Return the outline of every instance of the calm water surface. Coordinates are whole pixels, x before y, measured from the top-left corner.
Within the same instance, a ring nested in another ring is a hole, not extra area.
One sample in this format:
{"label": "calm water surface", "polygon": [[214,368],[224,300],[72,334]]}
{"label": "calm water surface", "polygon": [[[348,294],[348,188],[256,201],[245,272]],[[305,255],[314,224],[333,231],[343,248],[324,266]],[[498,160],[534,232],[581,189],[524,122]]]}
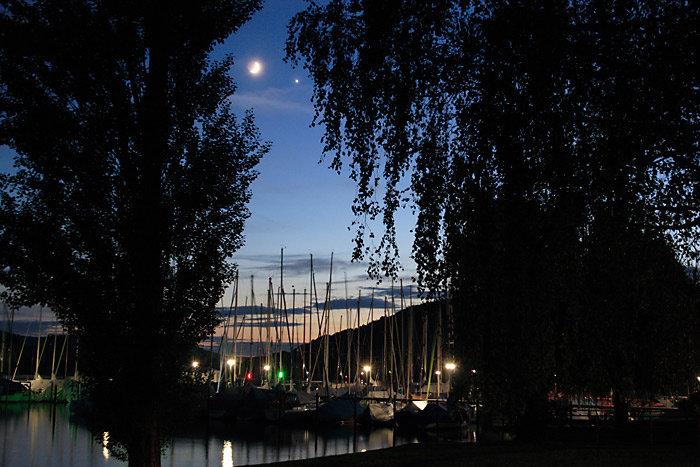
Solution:
{"label": "calm water surface", "polygon": [[[208,466],[224,467],[277,462],[357,452],[419,442],[419,438],[414,434],[402,433],[389,428],[377,428],[370,430],[355,430],[351,427],[295,428],[272,425],[241,425],[213,421],[187,427],[169,446],[162,460],[162,465],[175,467]],[[71,415],[65,405],[39,404],[30,406],[1,404],[0,409],[0,467],[95,467],[110,466],[125,467],[126,463],[113,459],[100,443],[96,442],[84,425]]]}

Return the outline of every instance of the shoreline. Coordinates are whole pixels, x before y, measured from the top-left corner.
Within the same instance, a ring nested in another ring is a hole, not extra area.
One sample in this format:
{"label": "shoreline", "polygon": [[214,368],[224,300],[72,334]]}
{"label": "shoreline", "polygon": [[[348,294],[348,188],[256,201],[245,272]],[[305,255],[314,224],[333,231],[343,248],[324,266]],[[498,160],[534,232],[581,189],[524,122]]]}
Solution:
{"label": "shoreline", "polygon": [[363,452],[260,465],[287,467],[327,467],[374,466],[423,466],[455,467],[468,465],[470,467],[531,466],[606,467],[697,466],[700,461],[700,445],[652,444],[621,444],[573,442],[554,442],[528,443],[512,441],[508,442],[488,444],[457,442],[442,442],[411,444]]}

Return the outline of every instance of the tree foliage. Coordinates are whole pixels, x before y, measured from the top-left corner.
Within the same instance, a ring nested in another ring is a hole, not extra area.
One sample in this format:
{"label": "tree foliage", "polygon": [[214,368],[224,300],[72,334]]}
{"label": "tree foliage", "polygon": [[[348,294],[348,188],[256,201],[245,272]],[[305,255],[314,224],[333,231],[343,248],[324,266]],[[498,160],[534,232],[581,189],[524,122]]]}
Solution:
{"label": "tree foliage", "polygon": [[[315,80],[316,123],[325,125],[325,148],[335,169],[348,162],[359,189],[354,208],[358,218],[356,258],[374,254],[371,272],[395,273],[394,213],[404,203],[418,214],[413,249],[421,286],[428,291],[448,290],[454,299],[463,362],[478,369],[480,381],[490,400],[514,418],[540,409],[554,385],[574,391],[650,391],[686,381],[698,365],[697,352],[680,323],[697,330],[697,287],[680,264],[694,264],[698,251],[698,108],[698,10],[685,2],[609,1],[387,1],[333,0],[322,6],[313,3],[290,23],[288,58],[302,61]],[[376,251],[365,244],[364,219],[381,215],[387,231]],[[664,345],[663,355],[650,353],[654,340],[679,346]]]}
{"label": "tree foliage", "polygon": [[214,45],[229,36],[261,6],[258,0],[183,2],[74,0],[29,2],[4,0],[0,16],[0,142],[16,150],[16,172],[1,176],[0,233],[0,282],[8,288],[8,299],[15,305],[41,303],[50,307],[68,330],[80,338],[80,368],[89,383],[91,394],[115,442],[125,442],[131,464],[159,463],[159,432],[169,426],[167,414],[173,415],[185,364],[191,349],[213,330],[219,319],[214,308],[236,268],[227,259],[241,246],[254,168],[265,151],[251,113],[238,120],[230,111],[227,100],[236,87],[228,73],[232,57],[213,63],[208,57]]}

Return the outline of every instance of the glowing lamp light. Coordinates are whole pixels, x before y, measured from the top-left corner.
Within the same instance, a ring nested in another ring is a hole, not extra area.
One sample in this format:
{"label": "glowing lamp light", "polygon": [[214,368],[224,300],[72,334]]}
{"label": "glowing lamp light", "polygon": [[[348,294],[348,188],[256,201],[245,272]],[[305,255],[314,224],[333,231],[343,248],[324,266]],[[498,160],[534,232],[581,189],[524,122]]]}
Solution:
{"label": "glowing lamp light", "polygon": [[262,368],[266,371],[269,371],[270,370],[270,366],[268,365],[266,365]]}
{"label": "glowing lamp light", "polygon": [[363,368],[363,370],[367,373],[369,373],[371,369],[372,368],[368,365],[365,365]]}
{"label": "glowing lamp light", "polygon": [[192,363],[192,367],[195,369],[199,367],[199,362],[197,361],[193,361]]}
{"label": "glowing lamp light", "polygon": [[246,375],[246,379],[251,380],[252,378],[252,373],[247,373]]}
{"label": "glowing lamp light", "polygon": [[440,374],[441,376],[441,371],[437,370],[439,371],[435,371],[435,374],[439,376]]}
{"label": "glowing lamp light", "polygon": [[278,373],[278,377],[279,379],[283,379],[284,375],[284,372],[283,371],[279,371]]}
{"label": "glowing lamp light", "polygon": [[454,363],[447,363],[445,366],[446,369],[449,370],[455,370],[456,368],[456,364]]}
{"label": "glowing lamp light", "polygon": [[235,360],[231,359],[228,359],[226,363],[227,363],[229,367],[231,367],[235,364]]}

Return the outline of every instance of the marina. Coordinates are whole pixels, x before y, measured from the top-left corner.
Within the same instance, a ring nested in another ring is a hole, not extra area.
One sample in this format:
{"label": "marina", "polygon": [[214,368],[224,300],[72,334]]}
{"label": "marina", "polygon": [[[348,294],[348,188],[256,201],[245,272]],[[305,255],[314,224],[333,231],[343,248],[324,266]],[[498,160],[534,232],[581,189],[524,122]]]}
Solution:
{"label": "marina", "polygon": [[[305,290],[300,299],[268,280],[265,301],[256,305],[252,276],[250,295],[239,298],[239,281],[234,280],[230,305],[217,307],[222,325],[192,352],[192,359],[183,370],[197,386],[198,395],[177,411],[182,411],[180,427],[163,452],[162,466],[212,466],[255,465],[362,452],[390,447],[448,439],[463,442],[510,439],[502,419],[490,419],[496,433],[483,430],[477,373],[455,362],[452,307],[447,300],[413,304],[410,286],[406,292],[402,284],[380,299],[373,291],[369,296],[333,300],[331,272],[323,298],[317,298],[314,269],[311,262],[309,290],[314,290],[314,300]],[[0,427],[2,431],[0,467],[22,465],[82,467],[124,465],[109,449],[109,432],[92,434],[80,414],[90,417],[89,402],[80,374],[80,357],[77,339],[67,334],[30,337],[13,334],[13,313],[4,306],[2,385],[0,404]],[[570,428],[598,432],[598,425],[612,420],[613,403],[605,398],[570,400],[551,392],[552,422]],[[665,399],[653,403],[649,400],[631,401],[629,418],[648,431],[645,424],[673,418],[687,425],[685,412],[678,409],[677,400]],[[454,378],[460,377],[467,391],[459,401],[452,392]],[[43,319],[39,309],[39,330]]]}

